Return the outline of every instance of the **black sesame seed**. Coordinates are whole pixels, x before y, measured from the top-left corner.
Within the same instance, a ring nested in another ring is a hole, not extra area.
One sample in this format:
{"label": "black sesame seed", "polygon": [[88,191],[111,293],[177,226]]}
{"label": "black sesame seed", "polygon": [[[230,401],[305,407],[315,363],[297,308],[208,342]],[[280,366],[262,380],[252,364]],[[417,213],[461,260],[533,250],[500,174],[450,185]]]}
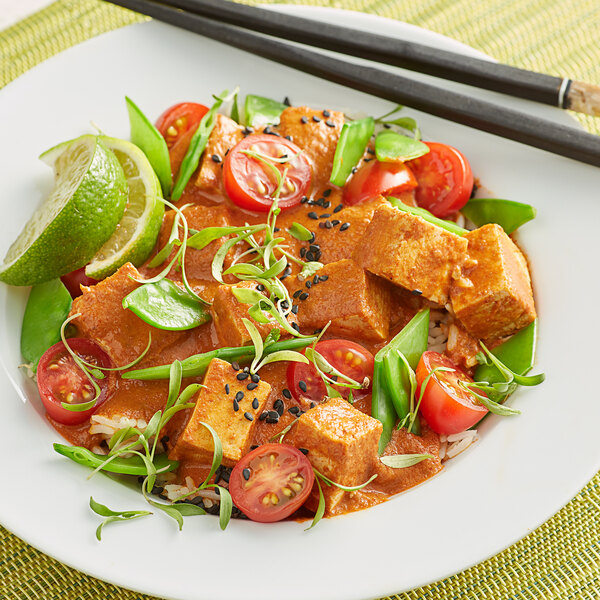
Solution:
{"label": "black sesame seed", "polygon": [[298,312],[299,305],[294,304],[291,309],[291,311],[295,316]]}
{"label": "black sesame seed", "polygon": [[274,403],[274,407],[277,413],[280,417],[283,415],[285,407],[284,408],[284,403],[279,399]]}
{"label": "black sesame seed", "polygon": [[321,122],[321,119],[315,115],[314,116],[313,114],[312,119],[315,123],[317,123]]}
{"label": "black sesame seed", "polygon": [[288,135],[284,136],[285,138],[286,139],[289,141],[293,141],[293,139],[291,135]]}
{"label": "black sesame seed", "polygon": [[325,228],[330,229],[334,226],[332,224],[331,221],[327,220],[325,223]]}
{"label": "black sesame seed", "polygon": [[160,440],[160,442],[164,445],[165,445],[169,442],[169,438],[170,439],[168,435],[164,435]]}
{"label": "black sesame seed", "polygon": [[256,287],[257,291],[259,291],[261,292],[265,290],[265,288],[263,284],[258,284]]}
{"label": "black sesame seed", "polygon": [[230,393],[230,388],[229,384],[226,384],[225,387],[225,393],[228,394]]}
{"label": "black sesame seed", "polygon": [[289,307],[289,302],[286,300],[285,300],[281,302],[280,305],[283,310],[287,310]]}
{"label": "black sesame seed", "polygon": [[258,386],[258,384],[253,382],[251,383],[250,383],[246,386],[249,391],[251,391],[257,388]]}
{"label": "black sesame seed", "polygon": [[312,212],[309,212],[307,216],[310,218],[314,220],[317,220],[319,218],[317,214],[315,212],[311,211]]}
{"label": "black sesame seed", "polygon": [[257,410],[259,406],[259,402],[258,398],[255,397],[252,402],[252,408],[255,410]]}
{"label": "black sesame seed", "polygon": [[371,161],[372,160],[374,159],[370,158],[364,158],[363,161],[365,163],[367,163]]}
{"label": "black sesame seed", "polygon": [[251,473],[250,469],[248,468],[244,468],[242,472],[243,477],[246,481],[249,480]]}
{"label": "black sesame seed", "polygon": [[315,275],[313,278],[312,282],[314,286],[315,285],[318,284],[320,280],[318,275]]}
{"label": "black sesame seed", "polygon": [[304,124],[308,123],[308,117],[304,116],[302,116],[300,120]]}
{"label": "black sesame seed", "polygon": [[296,290],[293,294],[293,298],[296,299],[302,294],[302,290]]}
{"label": "black sesame seed", "polygon": [[231,472],[230,470],[224,467],[221,476],[222,480],[223,480],[228,483],[229,483]]}
{"label": "black sesame seed", "polygon": [[301,390],[306,393],[307,391],[307,385],[305,381],[301,380],[298,384]]}
{"label": "black sesame seed", "polygon": [[245,411],[244,416],[248,421],[252,421],[254,420],[254,416],[250,413]]}
{"label": "black sesame seed", "polygon": [[320,206],[324,206],[325,200],[325,199],[326,198],[322,197],[318,199],[315,204],[316,204]]}
{"label": "black sesame seed", "polygon": [[413,289],[411,292],[413,295],[418,296],[422,295],[423,292],[421,290],[417,289]]}
{"label": "black sesame seed", "polygon": [[343,208],[343,204],[339,203],[334,209],[333,212],[336,213],[342,210]]}
{"label": "black sesame seed", "polygon": [[275,410],[269,410],[267,414],[268,419],[269,418],[276,419],[278,420],[279,419],[279,415],[277,411]]}
{"label": "black sesame seed", "polygon": [[285,388],[282,390],[282,394],[285,398],[290,399],[292,398],[292,395],[289,389]]}
{"label": "black sesame seed", "polygon": [[328,280],[329,276],[327,275],[322,275],[318,277],[321,282],[324,282]]}
{"label": "black sesame seed", "polygon": [[241,370],[240,369],[240,367],[239,363],[234,361],[234,362],[231,363],[232,368],[237,371]]}
{"label": "black sesame seed", "polygon": [[367,148],[366,152],[371,155],[374,155],[375,153],[374,149],[370,148]]}
{"label": "black sesame seed", "polygon": [[387,123],[384,123],[383,125],[385,129],[391,129],[391,125]]}
{"label": "black sesame seed", "polygon": [[306,252],[305,256],[308,261],[312,262],[316,260],[317,260],[316,255],[314,252],[309,250],[310,251]]}
{"label": "black sesame seed", "polygon": [[155,485],[152,490],[152,494],[157,495],[159,495],[163,493],[164,492],[164,488],[160,486],[156,485]]}
{"label": "black sesame seed", "polygon": [[283,104],[287,106],[291,106],[291,103],[289,97],[286,96],[283,101]]}
{"label": "black sesame seed", "polygon": [[328,127],[334,128],[336,126],[334,122],[330,120],[328,120],[325,122]]}
{"label": "black sesame seed", "polygon": [[267,411],[263,411],[259,417],[260,422],[261,421],[265,420],[268,416],[268,412]]}
{"label": "black sesame seed", "polygon": [[320,219],[325,219],[330,217],[331,215],[331,213],[324,213],[319,216]]}
{"label": "black sesame seed", "polygon": [[289,412],[293,415],[298,415],[300,411],[300,408],[297,406],[293,406],[289,408],[288,407],[288,412]]}
{"label": "black sesame seed", "polygon": [[331,221],[333,227],[335,227],[341,223],[341,221],[336,219],[335,219]]}
{"label": "black sesame seed", "polygon": [[213,162],[218,164],[222,162],[222,160],[220,156],[216,154],[213,154],[211,157],[211,158]]}
{"label": "black sesame seed", "polygon": [[327,189],[323,192],[323,196],[326,197],[327,197],[331,194],[332,190],[333,189],[329,189],[331,188]]}
{"label": "black sesame seed", "polygon": [[235,412],[239,411],[239,403],[237,399],[234,399],[233,404],[233,409]]}
{"label": "black sesame seed", "polygon": [[328,208],[331,206],[331,202],[329,201],[325,201],[322,206],[327,209]]}
{"label": "black sesame seed", "polygon": [[167,495],[163,493],[159,494],[158,493],[158,497],[164,500],[168,500],[169,499]]}
{"label": "black sesame seed", "polygon": [[271,424],[275,424],[279,422],[279,416],[276,417],[276,418],[268,416],[265,420],[266,423]]}
{"label": "black sesame seed", "polygon": [[346,230],[350,227],[350,223],[346,222],[340,226],[340,231],[344,231]]}
{"label": "black sesame seed", "polygon": [[323,229],[327,228],[326,227],[324,222],[320,222],[319,224],[319,228]]}
{"label": "black sesame seed", "polygon": [[252,382],[257,383],[260,381],[260,376],[256,373],[255,373],[251,375],[251,378]]}
{"label": "black sesame seed", "polygon": [[309,453],[309,450],[306,448],[301,447],[297,449],[299,450],[299,451],[306,455]]}
{"label": "black sesame seed", "polygon": [[237,374],[236,378],[241,381],[242,381],[248,378],[248,373],[244,372]]}
{"label": "black sesame seed", "polygon": [[272,131],[270,126],[266,126],[263,131],[264,134],[268,134],[267,135],[272,133]]}
{"label": "black sesame seed", "polygon": [[299,299],[303,301],[307,299],[309,296],[310,295],[306,292],[304,292],[299,295]]}
{"label": "black sesame seed", "polygon": [[291,327],[297,331],[298,331],[299,333],[300,329],[297,323],[291,323]]}
{"label": "black sesame seed", "polygon": [[251,127],[246,126],[243,131],[244,134],[247,135],[248,135],[254,132],[254,129]]}
{"label": "black sesame seed", "polygon": [[235,398],[238,402],[241,401],[244,397],[244,392],[240,391],[239,390],[236,394]]}
{"label": "black sesame seed", "polygon": [[309,198],[307,196],[303,196],[301,199],[301,203],[305,203],[309,201]]}
{"label": "black sesame seed", "polygon": [[358,170],[359,169],[355,166],[356,167],[353,167],[351,171],[353,175],[354,174],[358,171]]}
{"label": "black sesame seed", "polygon": [[303,259],[304,258],[307,252],[307,251],[306,247],[302,247],[300,251],[300,255]]}
{"label": "black sesame seed", "polygon": [[291,275],[292,270],[291,266],[288,265],[284,270],[282,274],[279,279],[282,280],[286,278]]}
{"label": "black sesame seed", "polygon": [[308,279],[305,283],[305,287],[309,289],[311,288],[312,284],[313,283],[309,280]]}
{"label": "black sesame seed", "polygon": [[[258,443],[250,446],[250,450],[253,450],[259,447]],[[265,413],[264,413],[262,414],[267,414]],[[261,416],[262,418],[262,415]]]}
{"label": "black sesame seed", "polygon": [[316,403],[313,401],[311,401],[310,406],[311,410],[312,409],[316,407]]}
{"label": "black sesame seed", "polygon": [[330,111],[326,110],[323,110],[322,113],[324,117],[329,118],[331,115]]}

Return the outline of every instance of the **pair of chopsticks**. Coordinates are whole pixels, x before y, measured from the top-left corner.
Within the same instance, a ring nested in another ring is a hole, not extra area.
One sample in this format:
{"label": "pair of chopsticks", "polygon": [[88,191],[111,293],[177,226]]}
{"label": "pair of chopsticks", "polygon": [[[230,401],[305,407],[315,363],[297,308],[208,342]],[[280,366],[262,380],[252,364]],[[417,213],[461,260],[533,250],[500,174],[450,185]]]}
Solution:
{"label": "pair of chopsticks", "polygon": [[[600,138],[573,127],[563,125],[430,84],[417,81],[375,66],[355,63],[315,51],[315,47],[409,69],[522,98],[600,116],[600,88],[589,84],[518,69],[388,37],[221,0],[109,0],[110,2],[262,57],[351,88],[455,122],[589,164],[600,166]],[[275,38],[298,42],[304,46],[293,45]]]}

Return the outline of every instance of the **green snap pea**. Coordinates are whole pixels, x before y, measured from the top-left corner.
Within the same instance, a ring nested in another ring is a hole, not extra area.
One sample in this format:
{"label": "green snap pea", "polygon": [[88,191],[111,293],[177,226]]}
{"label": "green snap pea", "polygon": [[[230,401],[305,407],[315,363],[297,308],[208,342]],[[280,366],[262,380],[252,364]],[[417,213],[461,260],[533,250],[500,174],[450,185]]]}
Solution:
{"label": "green snap pea", "polygon": [[461,210],[462,214],[474,223],[475,225],[480,226],[490,223],[498,223],[504,230],[508,234],[512,233],[523,224],[535,218],[536,214],[536,209],[531,205],[509,200],[480,198],[472,198]]}
{"label": "green snap pea", "polygon": [[381,132],[376,136],[375,147],[375,152],[377,160],[381,162],[386,162],[405,161],[412,160],[427,154],[430,150],[428,146],[422,142],[410,137],[392,131],[386,130]]}
{"label": "green snap pea", "polygon": [[21,333],[21,353],[26,362],[32,364],[34,372],[41,357],[47,349],[60,341],[60,333],[62,324],[68,316],[72,303],[72,298],[60,279],[55,279],[32,287],[26,307],[24,315]]}
{"label": "green snap pea", "polygon": [[[231,362],[235,361],[244,362],[251,360],[255,355],[254,345],[238,347],[225,347],[189,357],[181,362],[183,377],[198,377],[204,374],[210,362],[215,358]],[[123,379],[150,380],[169,379],[171,364],[130,371],[123,375]],[[302,338],[293,338],[273,343],[265,347],[264,356],[281,351],[302,349],[312,344],[318,339],[314,336]]]}
{"label": "green snap pea", "polygon": [[[109,457],[105,455],[95,454],[86,448],[78,446],[72,446],[55,443],[53,446],[56,452],[72,460],[77,463],[90,468],[95,469],[99,467],[105,463]],[[140,456],[135,455],[127,458],[119,457],[113,459],[102,467],[102,470],[113,473],[141,476],[144,476],[148,474],[147,466]],[[161,454],[156,457],[153,462],[157,471],[172,471],[177,469],[179,465],[178,461],[169,460],[166,454]]]}
{"label": "green snap pea", "polygon": [[166,278],[157,282],[143,284],[125,297],[122,302],[123,308],[130,310],[145,322],[159,329],[172,331],[187,330],[197,327],[211,320],[210,313],[205,309],[204,305],[174,283]]}
{"label": "green snap pea", "polygon": [[407,205],[397,198],[389,197],[386,199],[395,207],[403,211],[420,217],[429,222],[455,234],[461,236],[469,231],[457,225],[456,223],[438,218],[425,209],[418,207],[412,207]]}
{"label": "green snap pea", "polygon": [[371,412],[372,416],[381,422],[383,427],[379,442],[378,451],[381,456],[391,438],[393,429],[396,421],[396,414],[392,400],[384,384],[383,363],[383,359],[379,353],[375,356],[374,363],[374,368],[372,386],[372,391]]}
{"label": "green snap pea", "polygon": [[130,98],[126,97],[126,101],[130,123],[130,133],[131,141],[144,152],[155,172],[161,184],[162,191],[166,198],[169,196],[172,185],[172,178],[171,167],[168,148],[165,140],[161,134],[146,116]]}
{"label": "green snap pea", "polygon": [[364,119],[352,121],[343,125],[335,152],[330,182],[334,185],[342,187],[345,184],[352,170],[363,156],[367,145],[374,131],[374,119],[370,117]]}
{"label": "green snap pea", "polygon": [[255,127],[274,123],[278,122],[280,115],[287,107],[286,105],[277,101],[257,95],[247,95],[245,99],[245,104],[244,108],[245,114],[245,124],[250,127]]}

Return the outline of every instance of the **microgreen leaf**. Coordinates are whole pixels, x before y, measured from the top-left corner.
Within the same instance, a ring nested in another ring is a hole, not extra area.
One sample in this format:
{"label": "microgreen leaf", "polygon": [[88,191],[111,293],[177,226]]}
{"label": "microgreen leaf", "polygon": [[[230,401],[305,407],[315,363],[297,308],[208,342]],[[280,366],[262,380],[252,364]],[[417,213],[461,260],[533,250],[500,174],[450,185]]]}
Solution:
{"label": "microgreen leaf", "polygon": [[306,279],[311,277],[324,266],[322,263],[315,261],[311,261],[305,263],[300,273],[300,277]]}
{"label": "microgreen leaf", "polygon": [[271,363],[284,361],[308,364],[308,359],[302,354],[298,352],[290,350],[281,350],[283,351],[273,352],[265,356],[263,360],[256,366],[256,372],[266,365]]}
{"label": "microgreen leaf", "polygon": [[101,542],[101,534],[104,526],[111,522],[120,521],[125,521],[130,520],[144,516],[151,515],[152,513],[148,511],[113,511],[104,505],[97,502],[91,496],[89,504],[91,509],[97,514],[107,518],[100,524],[96,530],[96,538]]}
{"label": "microgreen leaf", "polygon": [[188,247],[200,250],[204,248],[214,241],[228,235],[244,233],[255,233],[265,229],[267,225],[261,224],[253,226],[236,226],[214,227],[209,227],[205,228],[188,238],[187,243]]}
{"label": "microgreen leaf", "polygon": [[357,491],[363,488],[373,481],[377,476],[377,474],[375,474],[369,478],[366,482],[355,486],[347,486],[336,482],[330,479],[326,476],[313,467],[313,470],[317,479],[321,479],[328,485],[332,485],[336,487],[345,491]]}
{"label": "microgreen leaf", "polygon": [[269,331],[269,332],[267,336],[265,337],[264,342],[264,347],[266,348],[270,345],[276,342],[280,339],[281,333],[279,329],[275,328],[274,328]]}
{"label": "microgreen leaf", "polygon": [[220,500],[219,523],[222,530],[225,530],[230,521],[232,512],[233,504],[232,498],[230,492],[225,488],[221,486],[217,486],[218,490],[219,490]]}
{"label": "microgreen leaf", "polygon": [[288,228],[288,232],[289,232],[291,236],[301,241],[311,241],[315,235],[311,231],[301,224],[296,222],[293,222],[291,227]]}
{"label": "microgreen leaf", "polygon": [[249,320],[245,318],[242,318],[242,321],[251,339],[254,346],[255,351],[255,355],[253,360],[251,364],[250,371],[252,373],[256,372],[256,366],[259,362],[262,356],[264,348],[263,342],[262,338],[255,325]]}
{"label": "microgreen leaf", "polygon": [[417,464],[424,460],[434,458],[433,455],[427,454],[406,454],[402,455],[388,455],[380,457],[380,461],[388,467],[396,469],[406,468]]}
{"label": "microgreen leaf", "polygon": [[321,484],[318,477],[315,477],[315,483],[316,481],[319,497],[318,506],[311,524],[305,531],[312,529],[323,517],[325,512],[325,500]]}

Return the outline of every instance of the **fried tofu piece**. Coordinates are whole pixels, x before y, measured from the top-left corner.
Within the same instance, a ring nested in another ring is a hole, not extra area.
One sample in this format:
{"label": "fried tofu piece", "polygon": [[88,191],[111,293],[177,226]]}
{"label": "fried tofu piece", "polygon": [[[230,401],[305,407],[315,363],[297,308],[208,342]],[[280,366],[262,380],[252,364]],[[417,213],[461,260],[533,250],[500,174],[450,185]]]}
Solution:
{"label": "fried tofu piece", "polygon": [[[202,157],[195,185],[209,195],[216,194],[223,194],[224,192],[222,173],[222,163],[228,151],[244,138],[243,132],[244,128],[228,117],[217,113],[215,125],[209,137],[207,145]],[[220,161],[215,163],[213,156],[219,157]]]}
{"label": "fried tofu piece", "polygon": [[370,272],[386,279],[410,291],[417,290],[421,292],[422,297],[442,305],[448,302],[453,275],[464,261],[468,244],[466,239],[428,222],[421,218],[384,204],[377,209],[363,237],[354,250],[353,259]]}
{"label": "fried tofu piece", "polygon": [[[347,486],[356,486],[365,483],[373,474],[378,458],[378,442],[383,429],[380,422],[355,408],[346,400],[339,398],[332,398],[303,414],[285,438],[285,442],[308,450],[307,456],[315,469],[336,483]],[[336,486],[322,486],[326,502],[326,513],[331,514],[347,493]],[[318,503],[316,484],[306,505],[310,510],[315,510]]]}
{"label": "fried tofu piece", "polygon": [[[215,327],[220,344],[224,346],[243,346],[251,343],[251,338],[241,318],[247,318],[254,324],[263,338],[274,328],[279,329],[282,337],[290,335],[272,318],[269,323],[262,324],[255,321],[248,315],[249,305],[240,303],[234,295],[233,288],[257,289],[258,284],[252,281],[238,283],[234,286],[224,285],[218,287],[213,300],[212,311]],[[288,319],[289,324],[298,322],[295,314],[289,312]]]}
{"label": "fried tofu piece", "polygon": [[477,353],[482,350],[477,340],[467,332],[463,325],[459,322],[455,321],[448,326],[448,340],[444,354],[447,356],[456,364],[467,370],[472,368],[478,364],[476,357]]}
{"label": "fried tofu piece", "polygon": [[526,260],[520,250],[498,224],[488,224],[468,233],[465,237],[468,242],[468,259],[462,267],[461,275],[454,280],[451,291],[451,301],[454,312],[470,334],[478,339],[490,340],[513,334],[533,321],[536,314],[530,278]]}
{"label": "fried tofu piece", "polygon": [[302,149],[311,163],[313,170],[312,188],[318,192],[330,179],[336,147],[344,121],[344,114],[336,111],[320,111],[305,107],[288,107],[281,113],[279,126],[277,130],[282,136],[290,136],[295,144]]}
{"label": "fried tofu piece", "polygon": [[116,365],[125,365],[141,355],[147,346],[150,333],[152,338],[150,350],[144,359],[147,363],[151,357],[159,355],[163,349],[174,343],[185,339],[190,333],[183,331],[168,331],[155,328],[145,323],[131,311],[122,307],[122,299],[141,285],[133,280],[141,277],[139,272],[131,263],[127,263],[111,276],[91,287],[83,287],[83,294],[74,300],[70,315],[79,314],[81,315],[72,321],[79,331],[77,335],[97,341],[107,352]]}
{"label": "fried tofu piece", "polygon": [[296,277],[285,281],[292,297],[296,295],[294,302],[298,304],[298,323],[301,329],[307,330],[322,329],[331,321],[328,332],[350,339],[361,338],[378,341],[388,338],[391,306],[391,295],[389,283],[369,273],[349,258],[325,265],[314,277],[309,279],[311,285],[310,289],[306,289],[306,282],[300,280]]}
{"label": "fried tofu piece", "polygon": [[204,378],[204,387],[197,394],[194,408],[187,423],[168,454],[170,459],[210,463],[213,457],[214,447],[212,435],[202,423],[207,423],[215,430],[222,444],[223,450],[223,465],[233,466],[243,455],[249,451],[258,417],[263,410],[272,387],[261,379],[253,390],[249,390],[248,385],[255,385],[249,378],[239,381],[236,376],[243,371],[235,371],[228,362],[214,358],[209,365]]}

